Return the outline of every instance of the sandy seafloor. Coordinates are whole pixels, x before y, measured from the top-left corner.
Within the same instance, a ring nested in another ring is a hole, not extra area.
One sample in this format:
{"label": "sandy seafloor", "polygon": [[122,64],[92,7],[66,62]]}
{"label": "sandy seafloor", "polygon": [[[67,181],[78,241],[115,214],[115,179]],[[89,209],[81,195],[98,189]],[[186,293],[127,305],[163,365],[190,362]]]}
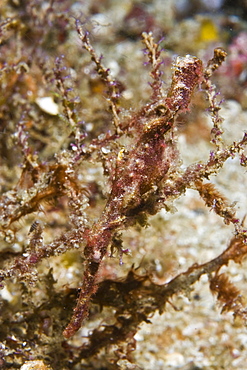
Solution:
{"label": "sandy seafloor", "polygon": [[[140,72],[143,67],[143,53],[139,35],[151,23],[157,25],[153,28],[165,30],[165,44],[168,48],[167,57],[171,61],[175,54],[184,55],[189,53],[206,59],[215,46],[224,46],[229,50],[229,45],[239,32],[247,32],[247,27],[237,4],[236,9],[229,8],[222,2],[208,1],[208,6],[195,0],[192,7],[189,1],[158,0],[141,2],[137,1],[101,1],[99,5],[92,1],[72,2],[72,9],[83,13],[96,30],[96,46],[104,55],[104,63],[110,67],[116,75],[121,71],[118,61],[124,59],[124,65],[127,71],[125,83],[128,87],[125,91],[126,106],[131,103],[137,105],[148,96],[146,89],[149,76]],[[119,369],[172,370],[209,370],[232,369],[245,370],[247,366],[247,329],[240,320],[234,321],[231,313],[220,313],[221,309],[209,290],[207,277],[203,276],[188,295],[175,296],[162,315],[155,313],[150,324],[142,324],[136,335],[136,349],[133,355],[133,364],[126,359],[118,360]],[[205,207],[204,203],[195,191],[189,190],[184,195],[173,203],[174,212],[170,213],[163,211],[149,219],[150,226],[142,230],[137,228],[123,234],[124,241],[131,248],[131,254],[124,256],[124,265],[113,267],[118,263],[117,259],[106,259],[104,263],[105,269],[113,276],[112,269],[120,276],[124,276],[131,266],[133,262],[145,269],[152,269],[155,280],[160,283],[166,282],[195,263],[201,263],[211,260],[222,252],[227,246],[233,232],[233,227],[225,225],[221,218]],[[220,76],[215,82],[224,99],[221,111],[223,119],[224,137],[227,143],[240,139],[247,126],[247,93],[246,76],[243,71],[242,77],[235,76],[233,89],[241,83],[235,100],[229,76],[225,79],[228,86],[224,85],[224,77]],[[208,133],[211,126],[209,114],[203,110],[193,116],[192,111],[198,111],[196,100],[191,109],[191,129],[181,123],[178,134],[178,140],[183,166],[200,161],[205,161],[213,147],[208,140]],[[230,202],[235,204],[238,218],[243,219],[246,214],[247,198],[247,170],[239,165],[239,158],[228,160],[217,176],[212,176],[212,181]],[[241,266],[231,263],[223,269],[246,298],[247,260]],[[91,369],[107,369],[107,357],[102,351],[97,359],[91,362]],[[126,17],[134,7],[143,11],[141,20],[134,17],[126,22]],[[61,278],[60,285],[66,282],[66,273],[56,266],[56,262],[52,262],[56,276]],[[31,370],[35,363],[27,362],[21,370]],[[121,29],[122,37],[117,39],[116,34]],[[208,25],[208,39],[203,33]],[[69,279],[74,280],[72,267]],[[78,281],[74,281],[75,287],[79,280],[78,274],[75,274]],[[224,25],[229,22],[229,29]],[[86,324],[91,329],[92,324]]]}

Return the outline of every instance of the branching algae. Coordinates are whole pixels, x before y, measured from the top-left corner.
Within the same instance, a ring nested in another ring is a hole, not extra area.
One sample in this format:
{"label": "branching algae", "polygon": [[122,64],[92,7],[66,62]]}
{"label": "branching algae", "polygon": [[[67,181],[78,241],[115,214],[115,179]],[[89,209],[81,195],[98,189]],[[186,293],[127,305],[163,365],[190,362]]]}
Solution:
{"label": "branching algae", "polygon": [[[224,310],[231,310],[246,321],[246,312],[241,295],[225,274],[219,274],[220,268],[231,260],[240,263],[247,252],[246,231],[235,215],[235,210],[208,179],[222,168],[227,159],[239,155],[241,165],[246,165],[245,149],[247,142],[247,135],[237,142],[225,145],[222,138],[222,119],[219,113],[220,109],[215,88],[211,81],[212,74],[225,60],[226,52],[219,48],[214,50],[214,55],[205,68],[200,59],[189,55],[178,57],[174,63],[171,86],[166,93],[163,89],[161,67],[162,63],[161,52],[151,33],[143,33],[143,40],[150,67],[152,93],[149,101],[137,111],[133,109],[123,118],[121,112],[121,84],[111,77],[110,71],[103,66],[90,41],[89,33],[84,31],[81,23],[77,19],[76,27],[82,46],[90,55],[106,92],[106,98],[111,114],[114,129],[88,143],[81,127],[63,75],[62,58],[57,58],[54,69],[54,79],[61,97],[65,118],[69,124],[72,150],[66,149],[55,155],[51,161],[42,162],[28,143],[27,126],[21,118],[15,135],[18,145],[22,148],[23,162],[20,177],[16,186],[2,194],[0,201],[2,234],[6,239],[12,231],[12,225],[25,216],[41,210],[42,202],[66,197],[70,216],[71,228],[52,242],[44,243],[42,225],[37,221],[30,225],[29,240],[22,256],[6,255],[0,275],[2,281],[13,277],[22,282],[34,283],[37,278],[34,267],[44,259],[84,245],[84,274],[80,291],[70,322],[63,329],[64,338],[69,339],[80,329],[89,314],[90,302],[94,301],[102,307],[114,307],[116,323],[95,329],[90,333],[88,343],[76,348],[63,344],[70,354],[70,363],[74,364],[97,353],[101,348],[133,338],[141,322],[148,321],[149,316],[158,309],[161,314],[172,295],[185,291],[205,274],[209,277],[211,291],[216,295]],[[156,285],[148,275],[139,276],[133,267],[124,280],[106,280],[99,283],[98,278],[103,259],[116,248],[121,257],[127,251],[122,247],[121,232],[136,224],[146,226],[149,215],[154,215],[164,208],[168,210],[167,201],[177,199],[189,188],[197,190],[206,205],[222,218],[226,224],[234,224],[235,233],[226,250],[216,258],[204,264],[196,264],[164,285]],[[211,135],[215,150],[210,152],[209,157],[205,162],[196,163],[183,170],[177,145],[176,124],[178,115],[189,109],[192,97],[199,87],[205,91],[213,124]],[[85,215],[90,189],[80,183],[77,170],[96,157],[102,162],[104,173],[108,178],[109,190],[102,214],[92,227],[88,226]],[[56,300],[64,307],[68,302],[69,293],[63,299],[54,296],[47,305],[34,308],[38,316],[48,311]],[[12,66],[2,66],[0,73],[3,81]],[[52,291],[54,283],[48,273],[47,282]],[[45,334],[49,335],[49,319],[43,327]],[[104,157],[100,152],[108,147]]]}

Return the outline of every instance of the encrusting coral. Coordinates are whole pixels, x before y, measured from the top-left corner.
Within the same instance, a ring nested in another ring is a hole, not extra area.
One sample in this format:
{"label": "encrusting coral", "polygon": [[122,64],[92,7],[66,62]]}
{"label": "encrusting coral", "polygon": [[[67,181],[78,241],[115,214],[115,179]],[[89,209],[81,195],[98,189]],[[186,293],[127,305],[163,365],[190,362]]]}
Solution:
{"label": "encrusting coral", "polygon": [[[13,225],[26,216],[42,210],[43,202],[57,200],[64,201],[70,218],[70,229],[46,244],[43,239],[43,225],[37,220],[30,225],[29,238],[22,253],[16,257],[14,253],[3,252],[4,260],[0,274],[2,280],[14,279],[23,285],[27,302],[29,285],[35,284],[39,274],[35,268],[42,260],[63,254],[67,251],[83,247],[84,273],[79,295],[69,323],[63,330],[63,347],[68,351],[71,363],[75,365],[81,360],[94,355],[101,349],[113,344],[120,346],[123,341],[128,341],[130,347],[135,345],[133,338],[141,322],[146,321],[157,310],[161,313],[174,294],[188,290],[204,274],[208,275],[211,292],[217,296],[224,311],[233,311],[234,315],[246,320],[246,310],[240,293],[225,274],[219,274],[222,265],[228,265],[230,259],[239,264],[247,254],[246,231],[240,220],[236,218],[234,209],[209,180],[211,175],[217,174],[228,158],[239,156],[241,166],[246,164],[245,150],[247,142],[247,133],[238,141],[226,146],[222,137],[223,130],[217,94],[211,79],[213,72],[220,67],[226,57],[226,52],[220,48],[215,49],[213,57],[204,68],[201,59],[189,55],[177,58],[172,67],[172,79],[170,88],[164,91],[162,80],[162,62],[161,51],[151,32],[142,35],[152,80],[150,101],[138,110],[132,109],[124,116],[121,110],[121,83],[112,77],[109,69],[105,68],[90,42],[90,34],[85,31],[81,22],[76,19],[76,29],[82,46],[89,54],[105,90],[105,98],[112,116],[113,129],[89,142],[78,118],[75,99],[71,98],[64,73],[62,57],[56,59],[53,78],[60,95],[68,130],[69,148],[64,148],[44,163],[29,143],[28,128],[31,123],[23,116],[18,123],[15,134],[15,140],[22,149],[23,161],[19,180],[13,188],[3,193],[0,200],[1,222],[1,232],[5,239],[15,231]],[[133,265],[125,279],[106,279],[99,282],[99,272],[104,258],[111,252],[118,251],[121,261],[123,253],[129,253],[123,247],[121,232],[137,224],[144,228],[150,215],[154,215],[164,208],[169,211],[168,203],[181,196],[189,188],[197,191],[207,206],[223,219],[226,224],[234,224],[235,232],[227,249],[214,259],[202,264],[195,264],[163,285],[156,285],[148,275],[138,275]],[[193,95],[199,87],[205,92],[212,120],[211,138],[215,148],[204,162],[195,163],[184,169],[181,165],[181,159],[177,144],[177,115],[189,110]],[[90,226],[86,215],[91,194],[90,188],[80,181],[80,172],[85,163],[102,162],[104,174],[107,178],[108,188],[104,208],[100,217]],[[66,341],[76,333],[89,315],[91,301],[103,307],[115,308],[115,323],[94,329],[90,335],[88,343],[75,348]],[[51,299],[49,304],[30,309],[38,316],[47,315],[53,304],[67,305],[71,294],[75,299],[75,291],[69,291],[62,297]],[[1,68],[1,81],[5,80],[8,73],[13,73],[16,66],[6,65]],[[46,277],[47,286],[53,291],[52,271]],[[42,329],[49,338],[49,322],[48,318]],[[24,337],[27,342],[31,323],[27,322]],[[10,355],[2,350],[3,360]],[[8,27],[19,27],[12,22]],[[60,327],[55,335],[62,334]],[[52,79],[47,72],[45,79]],[[2,31],[8,26],[2,24]]]}

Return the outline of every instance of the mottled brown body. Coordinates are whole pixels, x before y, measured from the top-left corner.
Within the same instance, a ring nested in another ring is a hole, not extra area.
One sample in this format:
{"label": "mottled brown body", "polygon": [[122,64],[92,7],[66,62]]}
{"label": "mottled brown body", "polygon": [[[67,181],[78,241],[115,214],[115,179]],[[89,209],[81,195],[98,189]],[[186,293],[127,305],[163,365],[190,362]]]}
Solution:
{"label": "mottled brown body", "polygon": [[136,124],[138,128],[138,138],[133,144],[129,151],[120,151],[116,161],[115,172],[112,183],[112,189],[104,211],[99,221],[94,225],[87,238],[87,244],[84,251],[87,263],[85,269],[83,283],[78,301],[71,321],[64,331],[64,337],[69,338],[79,329],[83,320],[87,316],[90,299],[97,289],[96,283],[99,267],[115,234],[129,223],[133,223],[144,210],[150,213],[155,209],[155,196],[159,191],[161,184],[165,182],[165,176],[169,169],[171,161],[176,155],[176,147],[169,142],[170,136],[174,129],[174,122],[178,112],[188,109],[192,94],[195,88],[200,82],[202,78],[202,62],[196,58],[187,56],[183,58],[178,58],[173,76],[171,88],[166,98],[146,108],[146,118],[142,112],[135,116]]}

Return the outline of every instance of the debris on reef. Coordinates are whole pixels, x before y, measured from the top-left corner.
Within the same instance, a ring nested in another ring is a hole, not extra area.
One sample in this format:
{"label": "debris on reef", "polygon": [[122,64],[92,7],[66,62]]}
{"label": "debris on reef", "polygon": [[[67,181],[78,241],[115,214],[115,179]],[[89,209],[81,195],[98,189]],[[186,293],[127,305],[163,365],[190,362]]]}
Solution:
{"label": "debris on reef", "polygon": [[[238,48],[244,32],[233,40],[231,50],[238,50],[240,57],[228,56],[222,47],[214,47],[209,58],[187,54],[176,57],[172,63],[170,55],[162,50],[164,39],[158,42],[157,19],[140,5],[130,7],[123,18],[130,23],[128,30],[119,27],[118,39],[130,38],[137,56],[141,47],[135,45],[141,37],[144,48],[142,81],[138,83],[137,62],[129,67],[131,73],[127,76],[125,60],[114,62],[114,55],[104,49],[102,60],[91,24],[78,17],[71,18],[64,4],[57,12],[52,1],[36,8],[35,1],[24,6],[18,17],[5,17],[0,24],[1,55],[0,59],[1,181],[0,211],[1,241],[1,298],[0,365],[4,369],[13,368],[76,369],[81,368],[140,369],[142,362],[135,358],[142,326],[150,325],[156,314],[170,315],[169,309],[183,313],[185,304],[179,309],[179,296],[190,297],[196,285],[205,279],[205,285],[222,309],[222,314],[233,313],[235,326],[244,327],[246,320],[245,294],[229,271],[233,263],[236,268],[243,263],[247,250],[245,219],[234,199],[229,199],[217,181],[223,171],[231,173],[231,163],[245,171],[247,134],[237,137],[232,123],[224,118],[224,107],[217,91],[215,76],[221,80],[224,72],[230,78],[234,72],[229,66],[240,61],[241,85],[237,91],[236,101],[244,105],[242,92],[244,88],[243,73],[246,61]],[[203,232],[193,240],[198,252],[187,242],[185,257],[179,256],[181,243],[176,238],[179,227],[186,236],[187,225],[198,232],[197,216],[207,219],[209,230],[216,221],[220,223],[215,233],[205,230],[207,224],[202,225]],[[187,143],[182,142],[187,136],[198,159],[190,161]],[[216,42],[220,36],[215,30],[214,38],[197,38],[197,43]],[[181,202],[190,191],[194,194],[189,205],[181,208]],[[186,331],[178,328],[173,338],[183,338]],[[195,144],[201,140],[205,146],[200,154]],[[166,42],[178,46],[171,35]],[[143,21],[132,27],[135,16]],[[224,238],[218,230],[227,230]],[[205,19],[200,18],[201,26],[205,27]],[[207,24],[216,30],[211,19]],[[209,252],[220,245],[220,251]]]}

